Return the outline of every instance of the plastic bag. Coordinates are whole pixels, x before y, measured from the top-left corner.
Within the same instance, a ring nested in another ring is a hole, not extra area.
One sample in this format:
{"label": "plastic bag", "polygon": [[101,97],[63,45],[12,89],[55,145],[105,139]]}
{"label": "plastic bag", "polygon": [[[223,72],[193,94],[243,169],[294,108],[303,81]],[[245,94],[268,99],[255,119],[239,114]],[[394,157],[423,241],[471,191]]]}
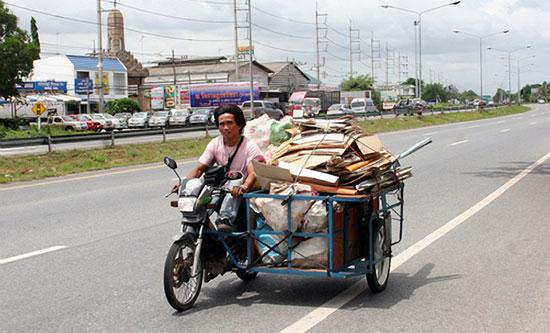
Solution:
{"label": "plastic bag", "polygon": [[327,210],[326,205],[323,201],[316,201],[305,215],[302,227],[302,230],[306,232],[316,232],[325,231],[328,225],[328,214]]}
{"label": "plastic bag", "polygon": [[279,121],[275,121],[271,124],[270,129],[270,135],[269,142],[275,145],[279,145],[290,138],[290,134],[286,130],[292,127],[291,119],[293,118],[287,116]]}
{"label": "plastic bag", "polygon": [[[256,243],[259,252],[262,255],[268,252],[261,260],[265,263],[272,264],[281,262],[286,256],[287,250],[288,248],[287,241],[284,241],[272,250],[268,250],[279,242],[284,236],[268,234],[260,234],[256,236],[258,240]],[[258,215],[256,218],[256,231],[273,231],[273,229],[267,225],[262,217]]]}
{"label": "plastic bag", "polygon": [[271,130],[271,125],[275,120],[270,118],[266,113],[260,117],[250,121],[248,121],[243,131],[243,135],[257,144],[261,151],[263,151],[270,145],[269,141]]}
{"label": "plastic bag", "polygon": [[[284,231],[288,230],[288,204],[281,205],[282,199],[264,198],[253,198],[251,201],[251,208],[257,213],[261,213],[265,218],[268,225],[275,231]],[[303,184],[276,184],[272,183],[270,189],[270,194],[285,195],[291,194],[296,195],[309,196],[313,195],[311,187]],[[291,231],[295,231],[300,227],[305,214],[313,203],[313,200],[293,200],[291,203]]]}
{"label": "plastic bag", "polygon": [[327,266],[328,259],[328,239],[325,237],[314,237],[301,242],[292,251],[292,265],[297,267],[308,268],[323,268]]}

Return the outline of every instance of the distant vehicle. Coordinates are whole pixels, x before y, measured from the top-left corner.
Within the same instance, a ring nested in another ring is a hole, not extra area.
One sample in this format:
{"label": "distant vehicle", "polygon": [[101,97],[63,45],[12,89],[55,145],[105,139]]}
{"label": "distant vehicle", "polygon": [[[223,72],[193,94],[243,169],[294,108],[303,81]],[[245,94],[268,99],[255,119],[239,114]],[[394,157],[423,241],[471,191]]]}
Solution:
{"label": "distant vehicle", "polygon": [[545,104],[545,100],[543,99],[538,99],[537,102],[539,104]]}
{"label": "distant vehicle", "polygon": [[112,131],[114,127],[113,122],[111,119],[108,119],[103,116],[103,114],[96,113],[90,115],[93,120],[100,122],[104,130],[108,131]]}
{"label": "distant vehicle", "polygon": [[302,108],[304,111],[305,115],[309,115],[310,117],[317,116],[321,110],[321,99],[316,97],[307,97],[303,99],[302,104]]}
{"label": "distant vehicle", "polygon": [[136,112],[138,113],[134,113],[132,117],[128,120],[128,127],[131,128],[138,128],[136,127],[148,128],[149,125],[148,122],[151,115],[149,112]]}
{"label": "distant vehicle", "polygon": [[149,120],[149,127],[167,127],[168,123],[169,123],[170,113],[169,111],[158,111],[153,113],[153,114]]}
{"label": "distant vehicle", "polygon": [[340,94],[340,103],[347,105],[350,105],[354,99],[372,99],[371,92],[370,90],[363,90],[359,91],[342,91]]}
{"label": "distant vehicle", "polygon": [[115,116],[113,117],[117,118],[120,122],[122,126],[122,128],[128,128],[128,120],[131,118],[132,114],[133,113],[127,112],[120,112],[113,115]]}
{"label": "distant vehicle", "polygon": [[214,123],[214,119],[213,114],[214,108],[199,108],[194,110],[189,118],[189,124],[193,125],[197,125],[201,124],[204,125],[208,124],[212,124]]}
{"label": "distant vehicle", "polygon": [[120,120],[112,115],[108,113],[98,113],[98,115],[100,115],[106,119],[106,120],[110,120],[112,123],[112,127],[113,129],[122,130],[123,128],[123,126]]}
{"label": "distant vehicle", "polygon": [[412,115],[422,109],[423,106],[420,100],[400,99],[402,100],[397,101],[394,106],[393,111],[395,114],[397,116],[401,114],[406,115]]}
{"label": "distant vehicle", "polygon": [[250,105],[250,101],[247,101],[242,104],[241,109],[242,109],[246,119],[254,119],[266,114],[272,119],[279,120],[284,117],[282,110],[275,108],[274,104],[269,101],[259,100],[255,100],[253,106],[252,111]]}
{"label": "distant vehicle", "polygon": [[70,116],[76,120],[85,122],[87,126],[87,130],[96,132],[100,132],[103,128],[103,127],[99,121],[93,120],[91,116],[87,114],[75,114]]}
{"label": "distant vehicle", "polygon": [[492,101],[488,101],[487,104],[487,106],[494,106],[495,104],[495,102],[491,100]]}
{"label": "distant vehicle", "polygon": [[380,113],[374,104],[374,103],[371,99],[359,98],[357,99],[353,99],[350,106],[353,113],[353,114],[358,115],[362,115],[366,116],[370,114],[371,115],[376,115],[380,114]]}
{"label": "distant vehicle", "polygon": [[353,114],[350,108],[347,108],[345,104],[333,104],[328,108],[327,112],[327,116],[341,116]]}
{"label": "distant vehicle", "polygon": [[69,116],[50,116],[47,120],[47,125],[58,127],[67,130],[87,130],[87,126],[86,122],[77,120]]}
{"label": "distant vehicle", "polygon": [[171,110],[173,111],[172,115],[169,120],[169,125],[172,126],[188,126],[189,124],[189,120],[190,114],[189,110],[185,109],[175,109]]}

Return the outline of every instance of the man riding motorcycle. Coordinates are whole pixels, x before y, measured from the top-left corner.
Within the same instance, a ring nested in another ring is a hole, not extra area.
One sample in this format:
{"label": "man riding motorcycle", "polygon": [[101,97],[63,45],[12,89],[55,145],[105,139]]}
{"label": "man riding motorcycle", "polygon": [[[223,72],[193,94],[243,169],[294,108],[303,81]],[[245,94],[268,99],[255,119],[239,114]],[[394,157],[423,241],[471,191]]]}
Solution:
{"label": "man riding motorcycle", "polygon": [[264,158],[260,148],[252,141],[241,135],[246,124],[246,120],[242,111],[237,105],[221,105],[214,111],[215,123],[221,135],[211,140],[203,153],[200,157],[197,164],[186,176],[188,179],[199,178],[207,168],[216,164],[220,166],[228,166],[228,181],[226,186],[230,188],[231,195],[227,195],[224,199],[218,218],[215,222],[216,228],[220,231],[233,231],[236,227],[234,223],[241,200],[241,194],[248,191],[254,184],[255,180],[255,174],[252,165],[252,161],[256,159],[264,160]]}

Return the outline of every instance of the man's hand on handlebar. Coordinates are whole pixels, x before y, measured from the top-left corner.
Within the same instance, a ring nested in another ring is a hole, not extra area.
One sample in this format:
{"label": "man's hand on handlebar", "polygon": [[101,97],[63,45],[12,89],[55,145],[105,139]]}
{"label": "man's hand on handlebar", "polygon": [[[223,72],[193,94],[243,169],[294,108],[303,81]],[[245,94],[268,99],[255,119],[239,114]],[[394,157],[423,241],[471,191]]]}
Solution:
{"label": "man's hand on handlebar", "polygon": [[247,191],[248,190],[247,186],[243,185],[239,185],[241,186],[235,186],[232,188],[231,188],[230,192],[233,196],[237,196],[241,195]]}

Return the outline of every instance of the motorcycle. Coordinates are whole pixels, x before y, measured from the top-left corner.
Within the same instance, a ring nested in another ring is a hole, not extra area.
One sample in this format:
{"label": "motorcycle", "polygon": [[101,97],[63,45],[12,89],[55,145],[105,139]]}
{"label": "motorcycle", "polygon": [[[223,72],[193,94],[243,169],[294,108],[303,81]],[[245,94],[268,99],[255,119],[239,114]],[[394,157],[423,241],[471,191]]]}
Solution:
{"label": "motorcycle", "polygon": [[[240,279],[246,282],[255,279],[257,272],[247,272],[246,232],[219,232],[209,218],[215,213],[219,213],[225,195],[231,195],[230,190],[227,186],[228,178],[213,167],[214,176],[204,177],[202,181],[198,179],[182,179],[178,174],[176,161],[168,157],[164,157],[164,163],[177,174],[180,186],[175,187],[165,197],[178,193],[178,200],[170,203],[172,207],[178,208],[182,215],[180,232],[174,237],[174,241],[167,255],[164,268],[164,290],[168,303],[179,312],[184,311],[192,307],[199,295],[203,281],[206,283],[214,278],[227,272],[235,272]],[[238,214],[235,224],[245,230],[243,226],[246,222],[244,214]],[[236,179],[241,174],[229,178]],[[209,173],[208,168],[205,174]]]}

